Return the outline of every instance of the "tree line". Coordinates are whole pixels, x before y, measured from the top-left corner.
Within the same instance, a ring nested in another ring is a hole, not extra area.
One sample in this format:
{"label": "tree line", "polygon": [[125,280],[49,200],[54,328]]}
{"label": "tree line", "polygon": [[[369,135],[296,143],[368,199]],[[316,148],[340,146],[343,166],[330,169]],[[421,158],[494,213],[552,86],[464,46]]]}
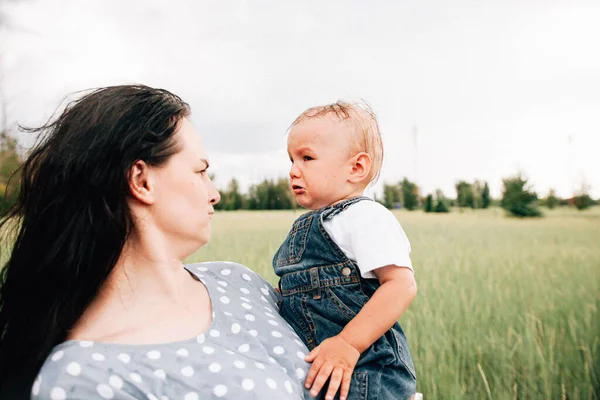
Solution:
{"label": "tree line", "polygon": [[[434,193],[422,195],[417,184],[406,178],[395,184],[385,183],[383,189],[383,196],[374,199],[390,209],[398,209],[403,208],[409,211],[420,210],[441,213],[450,212],[451,208],[485,209],[493,205],[502,207],[511,214],[520,217],[535,217],[543,215],[539,208],[544,206],[550,209],[560,206],[573,206],[580,210],[584,210],[600,202],[592,199],[588,193],[589,188],[583,187],[577,194],[570,198],[564,199],[557,197],[555,191],[551,189],[546,197],[540,198],[525,178],[521,174],[503,179],[503,191],[500,199],[493,199],[490,194],[488,182],[476,180],[472,183],[462,180],[455,183],[456,198],[447,198],[438,188]],[[242,193],[237,180],[232,178],[225,189],[220,190],[221,200],[215,208],[221,210],[236,210],[243,209],[256,210],[293,209],[297,207],[294,197],[289,189],[288,179],[283,178],[275,179],[266,179],[259,183],[251,186],[247,193]]]}
{"label": "tree line", "polygon": [[[397,183],[385,183],[383,187],[383,196],[374,199],[390,209],[422,210],[426,212],[447,213],[453,208],[485,209],[493,205],[500,206],[513,215],[520,217],[534,217],[541,216],[540,205],[550,209],[561,206],[571,206],[583,210],[600,203],[589,196],[589,187],[582,187],[573,197],[566,199],[560,199],[552,189],[544,198],[540,198],[525,178],[519,174],[504,179],[501,199],[491,199],[488,182],[476,180],[471,182],[462,180],[455,183],[455,198],[448,198],[439,189],[432,193],[422,194],[417,184],[406,178]],[[218,210],[274,210],[295,209],[297,205],[286,178],[266,179],[259,183],[251,185],[246,193],[242,192],[237,179],[232,178],[225,188],[220,188],[221,201],[214,207]],[[5,134],[0,134],[0,216],[17,200],[19,185],[18,176],[14,174],[21,164],[21,159],[17,151],[16,141]]]}

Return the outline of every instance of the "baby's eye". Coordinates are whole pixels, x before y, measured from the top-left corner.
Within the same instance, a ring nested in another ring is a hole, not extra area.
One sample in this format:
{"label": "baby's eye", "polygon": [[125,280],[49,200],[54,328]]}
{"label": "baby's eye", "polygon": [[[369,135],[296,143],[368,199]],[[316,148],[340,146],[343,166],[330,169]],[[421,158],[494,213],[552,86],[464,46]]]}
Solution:
{"label": "baby's eye", "polygon": [[304,156],[303,159],[304,161],[308,161],[313,160],[313,158],[309,156]]}

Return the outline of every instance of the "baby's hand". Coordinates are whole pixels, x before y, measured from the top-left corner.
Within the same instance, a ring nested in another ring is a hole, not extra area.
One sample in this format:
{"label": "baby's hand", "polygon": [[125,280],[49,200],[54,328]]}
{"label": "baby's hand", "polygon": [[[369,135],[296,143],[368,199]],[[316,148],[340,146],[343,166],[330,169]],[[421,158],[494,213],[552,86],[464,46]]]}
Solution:
{"label": "baby's hand", "polygon": [[305,384],[306,388],[311,389],[311,394],[313,397],[317,396],[329,377],[331,378],[325,400],[332,400],[340,388],[340,400],[346,400],[349,391],[352,373],[360,356],[360,352],[338,335],[323,341],[320,345],[316,347],[306,356],[305,361],[312,362]]}

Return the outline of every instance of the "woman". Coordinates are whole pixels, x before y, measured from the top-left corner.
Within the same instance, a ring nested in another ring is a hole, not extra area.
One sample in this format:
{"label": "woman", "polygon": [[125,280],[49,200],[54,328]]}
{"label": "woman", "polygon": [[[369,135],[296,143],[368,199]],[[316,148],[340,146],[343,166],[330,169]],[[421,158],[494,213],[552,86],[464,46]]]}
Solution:
{"label": "woman", "polygon": [[[306,395],[301,383],[308,366],[303,360],[307,350],[277,312],[277,294],[260,277],[241,265],[230,263],[203,263],[184,267],[182,261],[210,240],[213,208],[220,198],[207,173],[209,164],[201,139],[188,119],[190,108],[178,97],[166,91],[142,86],[115,86],[94,91],[68,106],[55,121],[37,130],[44,138],[23,164],[21,195],[9,217],[19,222],[14,247],[2,274],[0,294],[0,398],[81,399],[99,398],[138,399],[257,398],[299,399]],[[0,228],[9,228],[5,219]]]}

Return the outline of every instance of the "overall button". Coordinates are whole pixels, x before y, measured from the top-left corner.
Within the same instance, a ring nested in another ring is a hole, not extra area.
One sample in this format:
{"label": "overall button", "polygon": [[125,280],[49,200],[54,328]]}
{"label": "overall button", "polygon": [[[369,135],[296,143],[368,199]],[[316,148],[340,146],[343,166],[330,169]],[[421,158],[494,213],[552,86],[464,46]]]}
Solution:
{"label": "overall button", "polygon": [[348,267],[344,267],[341,272],[342,272],[342,275],[347,277],[348,276],[351,274],[351,269]]}

